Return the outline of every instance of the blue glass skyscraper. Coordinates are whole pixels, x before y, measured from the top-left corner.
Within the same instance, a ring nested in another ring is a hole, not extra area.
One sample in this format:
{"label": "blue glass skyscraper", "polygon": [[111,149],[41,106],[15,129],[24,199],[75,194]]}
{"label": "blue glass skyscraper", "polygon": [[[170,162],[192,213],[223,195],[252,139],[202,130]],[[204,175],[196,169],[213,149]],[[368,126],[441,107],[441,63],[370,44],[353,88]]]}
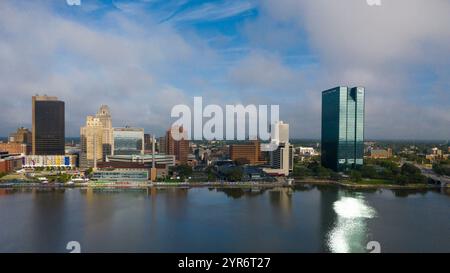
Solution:
{"label": "blue glass skyscraper", "polygon": [[363,165],[364,147],[364,117],[365,91],[363,87],[355,87],[351,88],[345,87],[337,87],[322,92],[322,120],[321,143],[321,161],[323,166],[338,171],[343,171]]}

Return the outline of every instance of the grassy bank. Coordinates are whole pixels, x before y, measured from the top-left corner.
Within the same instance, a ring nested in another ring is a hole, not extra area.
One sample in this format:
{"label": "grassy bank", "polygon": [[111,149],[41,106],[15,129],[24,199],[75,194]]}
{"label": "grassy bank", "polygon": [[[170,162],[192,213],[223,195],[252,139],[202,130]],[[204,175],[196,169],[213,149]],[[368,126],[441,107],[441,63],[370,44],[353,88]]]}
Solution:
{"label": "grassy bank", "polygon": [[33,182],[36,181],[27,177],[23,174],[19,173],[10,173],[5,175],[0,178],[0,182],[17,181],[29,182]]}
{"label": "grassy bank", "polygon": [[428,189],[439,188],[439,185],[423,184],[410,184],[402,185],[396,184],[389,180],[379,179],[364,179],[358,182],[347,180],[338,181],[332,180],[323,179],[307,178],[309,179],[295,180],[295,184],[309,184],[332,185],[336,185],[349,188],[359,188],[376,189],[380,188],[393,189]]}

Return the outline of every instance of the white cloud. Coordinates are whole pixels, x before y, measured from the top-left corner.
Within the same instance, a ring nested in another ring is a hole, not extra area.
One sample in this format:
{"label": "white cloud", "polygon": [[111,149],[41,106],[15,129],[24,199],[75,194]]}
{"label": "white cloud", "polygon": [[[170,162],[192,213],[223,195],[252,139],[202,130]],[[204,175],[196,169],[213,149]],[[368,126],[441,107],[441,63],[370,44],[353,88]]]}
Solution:
{"label": "white cloud", "polygon": [[[253,31],[261,35],[247,34],[250,38],[256,40],[262,47],[266,45],[274,50],[283,50],[287,47],[274,43],[270,34],[280,28],[284,35],[274,35],[274,39],[289,37],[289,32],[297,39],[295,35],[303,31],[311,52],[317,56],[318,66],[306,67],[303,73],[307,75],[304,82],[298,85],[298,94],[299,98],[311,97],[320,102],[320,91],[338,85],[361,85],[366,87],[367,92],[366,131],[368,137],[383,138],[395,137],[446,138],[450,135],[450,123],[446,117],[450,115],[449,105],[450,81],[449,74],[442,71],[450,71],[450,16],[450,2],[445,0],[434,0],[430,1],[410,0],[383,1],[383,5],[378,7],[368,6],[364,0],[344,0],[340,1],[318,0],[267,0],[262,3],[263,13],[259,23],[243,29]],[[309,132],[316,132],[320,126],[320,118],[311,119],[307,115],[320,116],[320,108],[312,108],[292,118],[292,122],[309,121],[304,128],[315,128]],[[417,74],[424,75],[426,72],[437,78],[430,82],[417,78]],[[251,80],[256,84],[264,79],[264,73],[260,73],[260,79]],[[294,70],[285,64],[280,70]],[[299,132],[300,136],[310,134],[307,132]],[[270,71],[274,66],[266,65]],[[291,30],[284,28],[291,25]],[[294,112],[301,111],[294,108]],[[253,68],[261,70],[265,68]]]}
{"label": "white cloud", "polygon": [[287,85],[294,85],[300,78],[300,74],[284,66],[279,58],[275,55],[266,52],[252,51],[249,55],[233,66],[229,73],[230,79],[240,88],[257,90],[262,91],[273,91],[275,90],[286,91]]}
{"label": "white cloud", "polygon": [[44,6],[30,4],[17,8],[10,2],[1,1],[0,6],[0,86],[2,116],[0,122],[0,135],[6,135],[20,125],[31,126],[31,96],[37,93],[57,96],[66,102],[66,135],[77,136],[87,114],[95,113],[100,104],[109,104],[113,113],[113,122],[118,125],[131,124],[162,132],[169,122],[171,105],[182,102],[184,94],[181,90],[169,92],[171,83],[165,81],[161,75],[168,73],[178,64],[200,58],[203,53],[192,47],[185,40],[169,27],[155,24],[151,25],[139,25],[116,13],[112,13],[106,16],[102,23],[107,25],[112,20],[115,28],[97,29],[56,15]]}
{"label": "white cloud", "polygon": [[[161,133],[170,123],[170,110],[172,105],[191,102],[194,94],[203,96],[207,103],[281,104],[281,118],[291,123],[293,137],[318,137],[320,132],[320,91],[336,85],[364,85],[367,89],[367,137],[446,138],[450,135],[450,78],[450,27],[450,3],[446,0],[406,0],[384,1],[381,7],[370,7],[362,0],[329,1],[325,0],[266,0],[261,2],[257,20],[250,20],[240,29],[248,43],[240,44],[236,53],[230,48],[221,47],[219,51],[212,50],[206,41],[187,30],[181,33],[170,24],[158,24],[162,13],[153,14],[142,12],[142,4],[130,5],[116,4],[125,11],[103,12],[99,18],[84,20],[60,15],[42,3],[0,1],[0,109],[0,135],[6,135],[19,126],[31,126],[31,96],[37,93],[55,95],[66,101],[66,118],[67,136],[77,136],[87,114],[95,113],[100,104],[109,104],[116,125],[131,124]],[[171,20],[182,22],[201,20],[213,21],[244,14],[255,8],[257,1],[225,1],[218,4],[207,4],[175,14]],[[306,58],[307,65],[293,66],[289,57],[298,54],[295,58]],[[298,45],[310,47],[311,51],[295,50]],[[433,79],[426,84],[425,73]]]}

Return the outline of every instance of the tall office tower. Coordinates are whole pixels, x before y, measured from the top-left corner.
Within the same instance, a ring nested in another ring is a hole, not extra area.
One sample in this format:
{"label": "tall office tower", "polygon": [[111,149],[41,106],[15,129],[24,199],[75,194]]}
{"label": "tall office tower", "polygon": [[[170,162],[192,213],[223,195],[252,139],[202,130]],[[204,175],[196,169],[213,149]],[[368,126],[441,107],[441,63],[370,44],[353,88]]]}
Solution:
{"label": "tall office tower", "polygon": [[23,127],[19,127],[16,132],[10,134],[9,138],[9,142],[11,143],[20,144],[25,144],[26,146],[26,154],[30,154],[32,149],[32,132],[28,129]]}
{"label": "tall office tower", "polygon": [[[190,148],[189,145],[189,140],[187,140],[186,132],[184,131],[182,127],[177,127],[168,130],[166,133],[165,142],[166,146],[165,149],[167,154],[171,155],[175,155],[176,161],[181,164],[186,164],[188,160],[188,156]],[[179,130],[180,133],[185,135],[184,136],[181,140],[177,141],[173,139],[171,132],[172,129],[175,130]]]}
{"label": "tall office tower", "polygon": [[153,139],[151,135],[152,134],[144,134],[144,149],[145,153],[149,153],[152,152]]}
{"label": "tall office tower", "polygon": [[86,121],[86,125],[80,129],[80,167],[85,168],[94,167],[95,169],[97,161],[103,161],[103,140],[104,128],[99,118],[91,116],[87,116]]}
{"label": "tall office tower", "polygon": [[113,128],[113,155],[140,155],[144,154],[144,128],[137,128],[125,127],[123,128]]}
{"label": "tall office tower", "polygon": [[167,143],[166,138],[164,135],[163,137],[159,137],[158,142],[158,152],[161,153],[165,153],[163,154],[167,153],[166,147],[167,149]]}
{"label": "tall office tower", "polygon": [[290,174],[289,173],[293,171],[293,145],[289,143],[279,143],[278,147],[275,151],[271,152],[270,153],[270,164],[273,169],[277,169],[280,170],[280,173],[286,176]]}
{"label": "tall office tower", "polygon": [[109,108],[107,105],[102,105],[99,109],[96,115],[96,119],[97,117],[101,123],[103,128],[102,141],[102,147],[103,153],[102,158],[105,162],[108,155],[112,155],[113,137],[112,119],[111,116]]}
{"label": "tall office tower", "polygon": [[289,141],[289,124],[285,123],[282,121],[277,121],[279,122],[275,123],[271,133],[271,140],[272,142],[281,143],[288,143]]}
{"label": "tall office tower", "polygon": [[269,153],[270,157],[270,164],[273,169],[278,170],[280,174],[287,176],[293,169],[293,146],[289,142],[289,124],[280,121],[273,125],[272,136],[271,142],[277,143],[278,145],[277,149]]}
{"label": "tall office tower", "polygon": [[321,161],[323,166],[330,168],[336,171],[341,171],[363,165],[364,145],[364,99],[365,91],[363,87],[355,87],[351,88],[345,87],[337,87],[322,92],[322,118],[321,147]]}
{"label": "tall office tower", "polygon": [[32,96],[32,153],[35,155],[64,155],[65,151],[65,110],[64,102],[57,99],[57,97],[41,96]]}

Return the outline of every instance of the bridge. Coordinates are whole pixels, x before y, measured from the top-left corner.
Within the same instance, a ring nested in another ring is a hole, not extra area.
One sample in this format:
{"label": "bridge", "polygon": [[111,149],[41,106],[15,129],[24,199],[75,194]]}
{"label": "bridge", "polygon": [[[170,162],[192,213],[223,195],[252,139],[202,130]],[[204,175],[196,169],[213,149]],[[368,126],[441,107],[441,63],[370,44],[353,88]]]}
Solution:
{"label": "bridge", "polygon": [[430,174],[422,172],[425,176],[434,181],[439,183],[441,186],[442,187],[450,187],[450,178],[446,176],[441,176],[434,174]]}
{"label": "bridge", "polygon": [[450,177],[446,176],[443,176],[435,174],[432,169],[428,169],[423,167],[423,166],[418,164],[414,164],[415,166],[421,170],[422,174],[426,176],[428,178],[440,184],[442,188],[443,187],[449,187],[450,185]]}

